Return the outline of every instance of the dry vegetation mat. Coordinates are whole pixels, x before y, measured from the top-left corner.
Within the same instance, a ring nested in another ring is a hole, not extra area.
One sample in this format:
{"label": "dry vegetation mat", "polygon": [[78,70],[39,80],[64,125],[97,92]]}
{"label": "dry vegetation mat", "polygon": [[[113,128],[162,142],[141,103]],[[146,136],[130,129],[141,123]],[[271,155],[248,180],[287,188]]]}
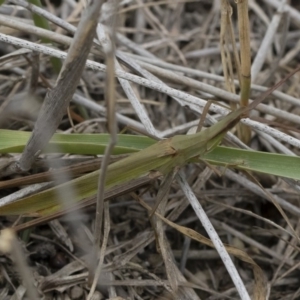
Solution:
{"label": "dry vegetation mat", "polygon": [[0,299],[162,299],[256,299],[300,299],[300,240],[300,157],[300,84],[300,1],[274,0],[107,0],[44,0],[1,0],[0,5],[0,266]]}

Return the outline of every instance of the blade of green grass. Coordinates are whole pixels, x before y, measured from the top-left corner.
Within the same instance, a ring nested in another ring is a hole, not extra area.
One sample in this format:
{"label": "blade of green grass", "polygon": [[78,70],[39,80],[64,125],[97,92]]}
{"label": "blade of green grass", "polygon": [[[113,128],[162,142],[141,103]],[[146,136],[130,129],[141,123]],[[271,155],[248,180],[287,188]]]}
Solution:
{"label": "blade of green grass", "polygon": [[[59,149],[63,153],[83,154],[90,155],[97,155],[103,154],[109,140],[109,134],[54,134],[53,138],[50,141],[45,151],[50,153]],[[30,132],[15,131],[9,130],[4,130],[0,129],[0,153],[22,153],[23,150],[31,134]],[[155,143],[156,141],[147,137],[145,137],[134,135],[118,135],[118,143],[113,152],[114,155],[119,154],[125,154],[139,151]]]}
{"label": "blade of green grass", "polygon": [[[218,146],[212,151],[204,155],[202,159],[206,160],[213,165],[219,165],[251,171],[255,171],[272,175],[300,180],[300,158],[296,156],[290,156],[279,154],[245,150]],[[109,140],[109,134],[55,134],[45,151],[50,153],[59,146],[61,153],[67,153],[91,155],[102,155]],[[30,132],[15,131],[9,130],[0,130],[0,153],[21,153],[25,146],[30,136]],[[133,153],[142,150],[157,142],[147,137],[134,135],[126,135],[122,134],[118,136],[118,143],[115,148],[113,155]]]}
{"label": "blade of green grass", "polygon": [[233,148],[219,146],[212,151],[204,155],[202,158],[212,164],[217,165],[227,166],[231,168],[236,168],[250,171],[254,171],[267,174],[284,177],[291,178],[296,180],[300,180],[300,157],[296,156],[292,156],[274,153],[270,153],[257,151],[251,151]]}

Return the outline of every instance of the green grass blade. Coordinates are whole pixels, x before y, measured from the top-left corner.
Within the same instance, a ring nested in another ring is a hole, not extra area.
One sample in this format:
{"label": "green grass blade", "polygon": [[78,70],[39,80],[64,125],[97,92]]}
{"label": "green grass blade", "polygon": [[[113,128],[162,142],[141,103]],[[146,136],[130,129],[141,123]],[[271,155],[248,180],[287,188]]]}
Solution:
{"label": "green grass blade", "polygon": [[[204,155],[202,158],[215,165],[219,165],[253,171],[300,180],[300,158],[296,156],[290,156],[279,154],[245,150],[226,147],[216,147],[214,150]],[[51,140],[45,152],[52,152],[60,149],[61,153],[67,153],[93,155],[98,155],[103,154],[109,139],[109,135],[105,134],[55,134]],[[6,130],[0,130],[0,153],[21,153],[23,150],[30,136],[30,132]],[[118,135],[118,143],[114,150],[114,154],[124,154],[137,152],[154,144],[155,141],[147,137],[132,135],[122,135]]]}
{"label": "green grass blade", "polygon": [[[98,155],[103,154],[106,146],[109,140],[109,134],[55,134],[44,151],[50,153],[54,151],[56,153],[58,148],[63,153],[67,153],[91,155]],[[0,129],[0,153],[22,153],[23,150],[31,134],[30,132],[7,130]],[[113,154],[124,154],[136,152],[152,145],[156,142],[151,138],[134,135],[118,135],[118,143],[114,149]]]}
{"label": "green grass blade", "polygon": [[201,158],[212,164],[216,165],[220,165],[227,166],[231,168],[237,168],[250,171],[254,171],[262,173],[290,178],[297,180],[300,180],[300,157],[296,156],[291,156],[280,154],[255,151],[251,151],[233,148],[225,147],[216,147],[214,150],[206,154]]}

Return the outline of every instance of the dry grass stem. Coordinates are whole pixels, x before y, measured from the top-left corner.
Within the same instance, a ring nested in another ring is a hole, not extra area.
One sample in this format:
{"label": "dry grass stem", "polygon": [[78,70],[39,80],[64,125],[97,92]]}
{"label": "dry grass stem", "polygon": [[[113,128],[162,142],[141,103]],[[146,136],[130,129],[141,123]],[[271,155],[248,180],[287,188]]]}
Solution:
{"label": "dry grass stem", "polygon": [[99,179],[98,184],[97,201],[96,208],[96,220],[94,233],[96,253],[100,244],[102,232],[103,213],[104,207],[104,189],[106,180],[106,176],[107,168],[109,164],[110,157],[112,153],[113,149],[117,142],[117,127],[115,113],[115,78],[114,74],[115,66],[115,34],[116,24],[117,2],[109,6],[110,10],[112,10],[112,17],[110,31],[109,33],[102,32],[102,37],[100,34],[98,29],[97,32],[98,38],[102,44],[106,57],[107,72],[106,79],[106,89],[105,91],[107,110],[108,130],[110,134],[110,141],[105,151],[104,158],[100,171]]}
{"label": "dry grass stem", "polygon": [[218,235],[206,214],[185,179],[183,175],[179,174],[177,178],[182,189],[189,201],[195,212],[213,243],[221,258],[230,276],[233,281],[241,299],[251,299],[240,276],[235,267],[230,257],[225,248]]}
{"label": "dry grass stem", "polygon": [[240,44],[241,69],[241,98],[240,102],[241,106],[247,106],[250,94],[251,78],[251,61],[250,38],[250,33],[248,11],[248,0],[237,0],[236,2],[237,6],[238,18],[239,36]]}
{"label": "dry grass stem", "polygon": [[[53,0],[42,1],[7,0],[0,7],[0,247],[15,245],[10,252],[1,251],[0,299],[130,299],[134,300],[267,299],[298,299],[300,294],[298,273],[300,269],[299,209],[300,100],[299,73],[284,80],[299,65],[300,5],[296,0],[205,0],[69,1]],[[256,101],[264,100],[247,116],[241,105],[253,109]],[[12,228],[8,243],[4,242],[7,228]],[[64,65],[58,77],[58,62]],[[186,135],[198,130],[197,136]]]}

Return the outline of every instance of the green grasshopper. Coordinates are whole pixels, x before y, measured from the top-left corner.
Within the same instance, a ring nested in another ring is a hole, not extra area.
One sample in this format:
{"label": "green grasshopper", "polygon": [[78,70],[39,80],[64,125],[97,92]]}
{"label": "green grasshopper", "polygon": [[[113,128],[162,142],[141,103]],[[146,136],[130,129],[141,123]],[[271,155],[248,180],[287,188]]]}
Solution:
{"label": "green grasshopper", "polygon": [[[247,115],[250,110],[254,108],[276,89],[295,73],[299,71],[299,67],[282,80],[261,95],[247,107],[242,107],[230,113],[217,123],[203,131],[190,135],[178,135],[158,142],[144,149],[110,165],[107,170],[105,190],[106,190],[131,181],[132,180],[148,174],[152,171],[157,171],[162,175],[166,175],[175,168],[180,167],[191,161],[192,158],[199,157],[212,150],[217,146],[227,132],[237,124],[241,118]],[[99,174],[98,170],[65,183],[0,207],[0,215],[17,215],[21,214],[43,216],[60,211],[62,208],[58,195],[62,195],[66,189],[74,189],[74,199],[68,199],[68,202],[71,206],[85,198],[89,197],[97,193],[97,187]]]}

